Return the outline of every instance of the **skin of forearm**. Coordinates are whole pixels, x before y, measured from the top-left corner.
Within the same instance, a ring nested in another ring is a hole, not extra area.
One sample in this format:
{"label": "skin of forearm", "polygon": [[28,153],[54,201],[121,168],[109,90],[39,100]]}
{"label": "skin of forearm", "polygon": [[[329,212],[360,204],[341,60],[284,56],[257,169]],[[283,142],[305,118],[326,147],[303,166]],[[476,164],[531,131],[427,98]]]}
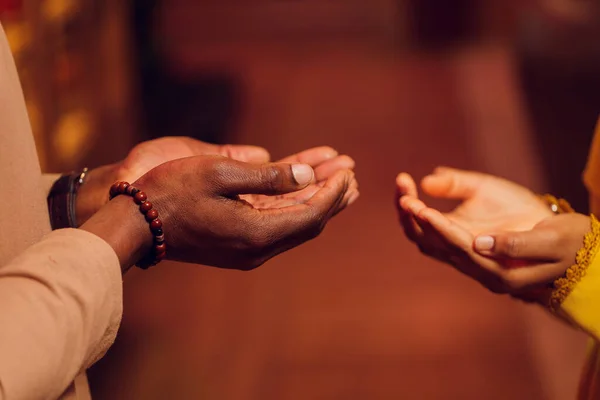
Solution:
{"label": "skin of forearm", "polygon": [[123,275],[152,248],[153,238],[146,221],[131,198],[127,196],[119,196],[105,205],[82,225],[80,228],[96,235],[108,243],[114,250],[119,260]]}

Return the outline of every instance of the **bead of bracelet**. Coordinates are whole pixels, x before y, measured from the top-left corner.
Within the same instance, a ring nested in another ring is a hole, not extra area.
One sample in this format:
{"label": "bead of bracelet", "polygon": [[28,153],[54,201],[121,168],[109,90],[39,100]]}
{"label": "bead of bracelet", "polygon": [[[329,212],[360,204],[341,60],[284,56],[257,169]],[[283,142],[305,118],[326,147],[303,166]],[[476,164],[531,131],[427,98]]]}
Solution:
{"label": "bead of bracelet", "polygon": [[149,201],[147,195],[142,191],[134,187],[127,182],[120,181],[113,184],[108,192],[111,200],[120,195],[127,195],[133,198],[134,202],[139,206],[139,210],[144,216],[149,225],[150,230],[153,235],[153,249],[136,265],[142,269],[146,269],[159,263],[166,255],[167,246],[165,242],[165,236],[162,228],[163,224],[159,217],[158,211],[153,208],[153,204]]}

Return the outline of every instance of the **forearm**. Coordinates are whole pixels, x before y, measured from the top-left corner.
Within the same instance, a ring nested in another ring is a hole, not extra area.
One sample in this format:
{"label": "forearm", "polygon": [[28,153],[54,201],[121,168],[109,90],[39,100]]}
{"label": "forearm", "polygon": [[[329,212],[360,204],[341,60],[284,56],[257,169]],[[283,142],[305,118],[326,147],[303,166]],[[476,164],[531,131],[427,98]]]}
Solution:
{"label": "forearm", "polygon": [[0,369],[0,398],[57,398],[78,373],[87,368],[104,354],[114,340],[122,312],[122,275],[150,249],[153,241],[147,223],[130,198],[121,195],[103,207],[78,230],[68,229],[53,232],[10,263],[0,268]]}
{"label": "forearm", "polygon": [[112,247],[118,257],[123,275],[127,272],[129,268],[142,258],[148,252],[152,245],[152,236],[143,215],[139,212],[138,208],[130,197],[126,196],[119,196],[104,206],[85,223],[80,228],[101,238]]}
{"label": "forearm", "polygon": [[78,373],[88,367],[105,353],[114,340],[122,312],[122,279],[117,258],[111,248],[99,238],[86,232],[74,230],[62,230],[52,233],[9,263],[0,268],[0,385],[0,398],[12,399],[57,398],[66,388]]}

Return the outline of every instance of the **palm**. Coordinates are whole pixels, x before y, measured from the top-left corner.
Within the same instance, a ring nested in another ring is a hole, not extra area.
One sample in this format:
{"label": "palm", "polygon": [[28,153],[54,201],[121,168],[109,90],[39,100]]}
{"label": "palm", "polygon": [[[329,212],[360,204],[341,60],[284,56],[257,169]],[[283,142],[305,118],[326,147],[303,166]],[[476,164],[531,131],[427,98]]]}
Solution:
{"label": "palm", "polygon": [[474,235],[486,232],[499,231],[522,231],[531,229],[542,220],[552,215],[548,207],[531,191],[515,183],[499,178],[483,174],[479,183],[469,197],[450,213],[444,214],[450,219]]}
{"label": "palm", "polygon": [[[291,156],[284,158],[279,162],[292,163],[305,163],[313,166],[316,181],[299,191],[273,196],[252,194],[241,196],[241,198],[257,209],[269,209],[282,208],[298,204],[303,204],[312,198],[334,174],[341,170],[354,167],[354,161],[350,158],[346,156],[333,156],[329,148],[316,148]],[[353,180],[350,185],[352,186],[348,191],[349,193],[358,188],[356,180]]]}
{"label": "palm", "polygon": [[245,195],[240,197],[255,208],[260,209],[270,209],[287,207],[292,205],[305,203],[307,201],[321,188],[317,183],[311,184],[305,188],[299,191],[276,196],[258,195]]}
{"label": "palm", "polygon": [[[269,161],[269,155],[265,150],[252,146],[244,146],[226,145],[220,146],[185,137],[166,137],[141,143],[134,147],[120,166],[118,180],[133,182],[150,170],[166,162],[182,158],[201,155],[221,155],[241,161],[256,163],[263,163]],[[255,208],[264,209],[280,208],[292,205],[305,203],[316,193],[327,180],[340,170],[354,167],[354,161],[346,156],[338,156],[337,151],[325,146],[307,150],[280,160],[280,162],[291,163],[303,163],[311,165],[314,169],[316,182],[299,191],[277,196],[255,195],[245,195],[240,197]],[[355,180],[351,185],[356,185]]]}

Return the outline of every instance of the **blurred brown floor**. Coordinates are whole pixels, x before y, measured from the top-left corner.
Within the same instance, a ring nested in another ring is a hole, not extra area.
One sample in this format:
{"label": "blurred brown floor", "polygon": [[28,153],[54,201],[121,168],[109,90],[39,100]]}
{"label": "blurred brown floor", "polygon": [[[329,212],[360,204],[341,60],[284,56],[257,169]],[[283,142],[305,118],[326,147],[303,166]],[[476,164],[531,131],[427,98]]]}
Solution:
{"label": "blurred brown floor", "polygon": [[118,342],[93,373],[94,391],[98,399],[216,399],[221,400],[374,399],[572,399],[583,354],[583,338],[537,310],[488,293],[449,268],[424,259],[404,238],[397,224],[392,202],[394,176],[403,169],[420,177],[439,164],[495,172],[542,190],[543,181],[516,85],[512,55],[500,49],[477,49],[443,57],[416,56],[400,59],[330,50],[304,57],[282,56],[247,61],[240,66],[245,93],[245,112],[233,141],[265,145],[276,158],[316,145],[329,144],[355,157],[362,195],[360,202],[334,220],[319,239],[288,253],[249,274],[168,263],[146,273],[135,272],[126,278],[125,318]]}

